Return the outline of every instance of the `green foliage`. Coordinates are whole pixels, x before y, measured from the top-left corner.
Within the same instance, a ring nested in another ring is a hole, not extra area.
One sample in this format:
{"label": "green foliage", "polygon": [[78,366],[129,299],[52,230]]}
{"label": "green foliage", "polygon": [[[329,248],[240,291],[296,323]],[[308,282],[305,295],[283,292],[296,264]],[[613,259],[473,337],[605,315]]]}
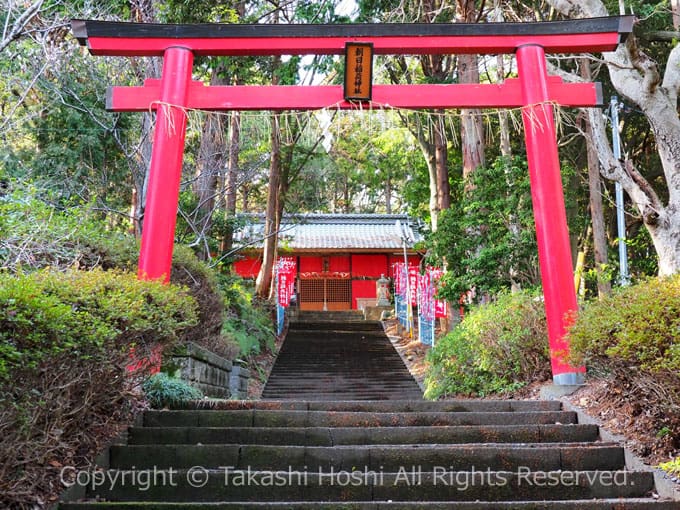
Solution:
{"label": "green foliage", "polygon": [[222,334],[238,343],[241,355],[246,356],[259,353],[264,349],[273,350],[274,346],[275,334],[271,316],[267,309],[252,304],[253,293],[246,288],[244,280],[238,277],[226,274],[219,274],[219,281],[220,288],[225,298],[228,313],[222,329]]}
{"label": "green foliage", "polygon": [[680,457],[676,457],[676,458],[670,461],[663,463],[659,464],[659,468],[663,470],[669,474],[676,477],[680,476]]}
{"label": "green foliage", "polygon": [[131,259],[134,259],[137,248],[134,239],[114,230],[109,229],[86,207],[75,205],[57,208],[49,204],[46,197],[40,196],[36,188],[24,185],[19,187],[4,197],[0,197],[0,267],[15,272],[22,269],[29,270],[46,267],[64,268],[69,267],[80,267],[89,268],[99,266],[132,269]]}
{"label": "green foliage", "polygon": [[669,278],[653,278],[633,286],[619,289],[611,295],[600,301],[589,303],[579,315],[569,334],[574,362],[609,366],[621,365],[637,367],[647,372],[667,371],[677,374],[680,370],[680,344],[676,341],[680,335],[680,274]]}
{"label": "green foliage", "polygon": [[151,406],[158,409],[167,407],[172,408],[188,400],[195,400],[203,398],[202,392],[180,379],[175,378],[161,372],[153,375],[146,380],[142,386],[145,395]]}
{"label": "green foliage", "polygon": [[[650,235],[649,230],[642,225],[638,225],[637,231],[629,232],[626,242],[629,261],[629,272],[634,281],[638,279],[656,276],[658,273],[658,257]],[[615,250],[610,250],[610,259],[615,258],[617,268],[618,266],[618,252]]]}
{"label": "green foliage", "polygon": [[[41,189],[50,191],[55,199],[67,202],[73,200],[96,201],[100,207],[126,208],[129,204],[130,175],[125,160],[124,140],[128,130],[138,129],[137,118],[108,112],[103,107],[107,84],[124,80],[129,72],[110,61],[92,59],[78,50],[73,40],[53,43],[59,48],[50,48],[45,56],[46,48],[35,47],[29,40],[15,57],[21,64],[11,63],[13,78],[7,82],[0,80],[0,97],[7,95],[13,103],[26,86],[32,91],[24,100],[22,108],[15,111],[11,128],[1,138],[5,150],[0,162],[11,177],[29,179],[39,184]],[[37,65],[47,61],[47,70],[38,71]]]}
{"label": "green foliage", "polygon": [[97,269],[88,272],[72,270],[62,273],[44,269],[27,275],[0,274],[0,378],[8,378],[15,368],[35,368],[53,356],[65,353],[78,357],[89,357],[103,355],[107,349],[117,350],[122,345],[146,344],[153,341],[166,342],[174,340],[182,329],[195,324],[197,315],[195,302],[184,290],[156,282],[139,282],[133,274]]}
{"label": "green foliage", "polygon": [[425,161],[415,139],[407,128],[399,126],[399,119],[392,112],[371,112],[371,120],[367,122],[354,116],[345,116],[335,119],[332,131],[333,137],[329,155],[333,160],[326,161],[322,171],[323,183],[311,176],[302,183],[309,187],[309,205],[332,211],[382,213],[387,212],[387,199],[389,195],[391,211],[404,210],[412,203],[413,213],[428,214],[428,173]]}
{"label": "green foliage", "polygon": [[546,379],[549,375],[550,361],[543,303],[535,293],[521,292],[516,294],[502,293],[495,302],[475,307],[453,331],[440,340],[428,354],[429,370],[426,380],[426,397],[432,399],[453,394],[480,395],[514,390],[532,381]]}
{"label": "green foliage", "polygon": [[442,295],[456,301],[460,294],[475,287],[479,295],[486,292],[493,293],[510,287],[512,280],[524,287],[531,287],[539,284],[539,274],[537,270],[537,252],[528,173],[526,161],[522,156],[510,160],[500,158],[487,168],[480,168],[472,173],[470,182],[458,181],[454,187],[454,196],[458,197],[453,203],[451,209],[441,212],[437,232],[431,236],[435,257],[447,260],[448,271],[443,281]]}

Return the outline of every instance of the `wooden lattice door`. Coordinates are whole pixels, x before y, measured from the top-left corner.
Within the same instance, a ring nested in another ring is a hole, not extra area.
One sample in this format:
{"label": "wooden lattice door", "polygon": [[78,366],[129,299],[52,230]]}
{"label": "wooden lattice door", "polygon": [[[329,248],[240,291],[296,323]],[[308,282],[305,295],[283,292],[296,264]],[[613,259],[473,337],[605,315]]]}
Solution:
{"label": "wooden lattice door", "polygon": [[301,310],[335,311],[340,310],[347,310],[351,309],[351,280],[348,278],[343,279],[335,278],[311,278],[309,279],[301,279],[299,283],[299,302]]}

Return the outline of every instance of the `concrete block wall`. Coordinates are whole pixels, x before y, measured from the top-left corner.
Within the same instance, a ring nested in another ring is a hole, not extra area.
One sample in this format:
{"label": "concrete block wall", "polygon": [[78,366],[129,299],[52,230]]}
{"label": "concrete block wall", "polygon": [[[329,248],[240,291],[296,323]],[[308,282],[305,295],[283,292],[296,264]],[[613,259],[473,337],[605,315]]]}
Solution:
{"label": "concrete block wall", "polygon": [[214,354],[193,343],[189,343],[178,353],[171,357],[170,364],[174,369],[174,376],[182,379],[200,390],[207,396],[215,398],[232,398],[243,399],[247,398],[249,370],[241,366]]}

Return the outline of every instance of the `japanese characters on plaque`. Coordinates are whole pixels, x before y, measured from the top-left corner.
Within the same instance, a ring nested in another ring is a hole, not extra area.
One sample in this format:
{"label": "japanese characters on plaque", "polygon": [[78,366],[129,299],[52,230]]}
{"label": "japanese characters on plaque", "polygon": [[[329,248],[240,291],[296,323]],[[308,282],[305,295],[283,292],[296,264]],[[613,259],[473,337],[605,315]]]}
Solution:
{"label": "japanese characters on plaque", "polygon": [[344,98],[349,101],[370,101],[372,98],[372,67],[373,45],[369,43],[346,43],[345,48],[345,69],[344,92]]}

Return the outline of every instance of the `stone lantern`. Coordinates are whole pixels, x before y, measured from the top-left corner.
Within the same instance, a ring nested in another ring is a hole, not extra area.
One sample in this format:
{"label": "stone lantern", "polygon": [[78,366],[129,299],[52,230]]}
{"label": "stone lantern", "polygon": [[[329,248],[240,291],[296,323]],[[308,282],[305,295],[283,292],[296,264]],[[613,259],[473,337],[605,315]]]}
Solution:
{"label": "stone lantern", "polygon": [[389,287],[390,281],[383,275],[376,281],[376,289],[377,301],[376,306],[380,307],[384,306],[387,307],[391,306],[390,301],[390,294]]}

